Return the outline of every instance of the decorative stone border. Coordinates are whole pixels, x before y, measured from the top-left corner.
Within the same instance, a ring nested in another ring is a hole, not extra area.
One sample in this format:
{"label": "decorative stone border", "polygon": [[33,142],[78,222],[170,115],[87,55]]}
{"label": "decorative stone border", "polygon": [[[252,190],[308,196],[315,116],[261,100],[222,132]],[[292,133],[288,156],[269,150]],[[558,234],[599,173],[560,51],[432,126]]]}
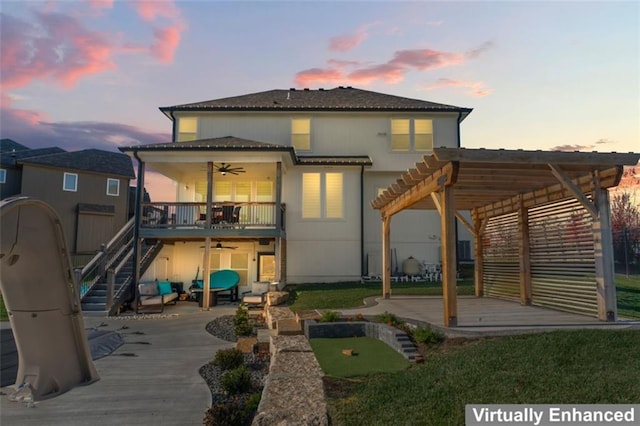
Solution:
{"label": "decorative stone border", "polygon": [[304,334],[307,339],[318,338],[368,337],[380,340],[398,352],[411,362],[415,362],[420,357],[416,347],[406,333],[396,328],[382,323],[353,321],[355,322],[342,322],[320,323],[314,320],[306,320],[304,323]]}

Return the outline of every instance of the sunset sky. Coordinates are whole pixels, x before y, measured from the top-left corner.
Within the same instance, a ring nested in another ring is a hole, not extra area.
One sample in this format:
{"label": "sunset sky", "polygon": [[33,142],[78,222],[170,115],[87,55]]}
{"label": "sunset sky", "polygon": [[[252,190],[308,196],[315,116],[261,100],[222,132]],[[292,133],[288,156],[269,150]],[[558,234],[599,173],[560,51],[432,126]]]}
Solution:
{"label": "sunset sky", "polygon": [[116,151],[118,146],[170,141],[171,124],[158,107],[292,87],[329,88],[348,85],[367,90],[473,108],[471,115],[462,123],[462,145],[469,148],[554,149],[610,152],[640,151],[640,5],[637,1],[615,2],[545,2],[318,1],[279,2],[273,1],[142,1],[136,2],[105,0],[46,2],[1,0],[1,86],[0,135],[31,147],[59,146],[70,151],[90,147]]}

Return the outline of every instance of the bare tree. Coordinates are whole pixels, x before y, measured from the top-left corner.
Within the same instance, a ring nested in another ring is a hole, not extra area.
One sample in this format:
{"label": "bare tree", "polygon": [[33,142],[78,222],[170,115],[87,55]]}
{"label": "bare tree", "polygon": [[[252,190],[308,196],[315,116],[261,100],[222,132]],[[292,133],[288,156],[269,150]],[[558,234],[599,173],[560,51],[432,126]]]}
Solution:
{"label": "bare tree", "polygon": [[612,198],[611,205],[611,224],[613,237],[614,253],[616,265],[622,267],[625,273],[629,276],[630,270],[640,271],[640,209],[633,202],[631,194],[627,192],[623,192]]}

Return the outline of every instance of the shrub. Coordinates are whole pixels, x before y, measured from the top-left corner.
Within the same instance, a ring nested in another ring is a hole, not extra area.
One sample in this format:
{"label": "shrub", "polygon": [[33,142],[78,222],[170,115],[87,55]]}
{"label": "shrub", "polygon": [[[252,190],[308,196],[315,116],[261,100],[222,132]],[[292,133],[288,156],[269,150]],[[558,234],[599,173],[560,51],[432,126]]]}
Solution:
{"label": "shrub", "polygon": [[259,402],[261,393],[247,395],[236,395],[225,401],[214,403],[210,409],[206,412],[203,424],[207,426],[243,426],[251,424]]}
{"label": "shrub", "polygon": [[386,311],[382,314],[380,314],[375,317],[376,321],[379,322],[394,326],[398,325],[400,322],[397,317],[393,314]]}
{"label": "shrub", "polygon": [[247,392],[252,389],[251,376],[249,369],[245,366],[241,366],[228,372],[222,377],[221,382],[222,387],[227,394],[234,395]]}
{"label": "shrub", "polygon": [[234,325],[238,326],[239,325],[250,322],[249,321],[249,317],[248,310],[247,306],[241,305],[237,308],[236,313],[234,319]]}
{"label": "shrub", "polygon": [[430,344],[440,343],[444,340],[444,336],[442,333],[433,330],[429,327],[419,327],[412,331],[412,336],[415,342]]}
{"label": "shrub", "polygon": [[253,327],[249,322],[245,322],[237,325],[236,324],[235,331],[236,336],[247,336],[253,334]]}
{"label": "shrub", "polygon": [[239,349],[235,348],[227,349],[219,350],[216,354],[212,362],[213,365],[217,366],[223,370],[232,370],[237,368],[244,364],[244,358],[243,354]]}
{"label": "shrub", "polygon": [[335,322],[339,320],[340,316],[339,312],[333,311],[325,311],[322,315],[320,319],[317,321],[322,322]]}

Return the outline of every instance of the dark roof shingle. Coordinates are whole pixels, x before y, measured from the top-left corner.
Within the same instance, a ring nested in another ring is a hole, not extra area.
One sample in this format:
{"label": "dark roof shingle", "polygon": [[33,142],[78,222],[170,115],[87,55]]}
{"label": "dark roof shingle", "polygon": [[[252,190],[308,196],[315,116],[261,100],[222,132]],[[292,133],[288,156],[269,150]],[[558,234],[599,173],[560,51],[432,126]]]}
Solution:
{"label": "dark roof shingle", "polygon": [[0,159],[0,164],[10,166],[15,166],[16,162],[24,159],[60,153],[67,152],[63,149],[58,147],[47,147],[49,148],[27,149],[23,150],[14,152],[2,152]]}
{"label": "dark roof shingle", "polygon": [[224,137],[212,138],[181,142],[174,142],[139,145],[118,148],[123,152],[132,151],[150,151],[173,150],[205,150],[209,149],[220,150],[255,150],[278,151],[288,151],[293,149],[293,148],[280,145],[251,140],[230,136]]}
{"label": "dark roof shingle", "polygon": [[339,87],[334,89],[324,90],[295,89],[283,90],[279,89],[227,98],[163,107],[159,109],[166,114],[172,111],[246,111],[257,110],[308,111],[408,111],[459,112],[465,114],[471,113],[472,109],[385,94],[348,87]]}
{"label": "dark roof shingle", "polygon": [[18,163],[48,166],[73,170],[85,171],[129,178],[135,178],[132,162],[130,158],[124,154],[95,149],[88,149],[74,152],[66,152],[24,159]]}
{"label": "dark roof shingle", "polygon": [[7,138],[2,138],[4,139],[0,139],[0,153],[4,153],[8,152],[17,151],[28,150],[29,148],[19,143]]}

